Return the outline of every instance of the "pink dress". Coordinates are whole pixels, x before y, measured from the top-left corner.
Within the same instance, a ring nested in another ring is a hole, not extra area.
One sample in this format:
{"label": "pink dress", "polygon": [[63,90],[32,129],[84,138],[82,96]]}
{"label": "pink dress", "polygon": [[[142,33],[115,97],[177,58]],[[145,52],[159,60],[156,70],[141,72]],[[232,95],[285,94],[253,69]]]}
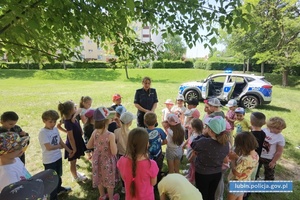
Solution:
{"label": "pink dress", "polygon": [[101,134],[95,134],[94,143],[94,149],[92,167],[92,171],[93,187],[98,187],[99,184],[107,188],[114,188],[115,184],[118,180],[117,171],[116,166],[117,160],[116,156],[112,155],[110,150],[109,135],[114,133],[107,131],[105,133]]}
{"label": "pink dress", "polygon": [[117,164],[117,166],[124,181],[125,185],[126,194],[125,199],[128,200],[154,200],[155,198],[154,193],[154,189],[150,181],[151,178],[155,178],[157,175],[159,170],[157,165],[155,161],[148,159],[150,160],[145,160],[137,161],[136,172],[136,176],[134,180],[135,181],[136,191],[136,195],[133,199],[130,194],[130,186],[133,179],[132,172],[132,160],[126,157],[122,156],[119,160]]}

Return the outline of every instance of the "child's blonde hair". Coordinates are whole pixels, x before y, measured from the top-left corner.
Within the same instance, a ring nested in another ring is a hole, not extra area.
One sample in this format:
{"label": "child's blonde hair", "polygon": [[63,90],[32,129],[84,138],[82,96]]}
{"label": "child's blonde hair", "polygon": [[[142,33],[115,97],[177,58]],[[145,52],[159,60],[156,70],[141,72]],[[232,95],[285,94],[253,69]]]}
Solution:
{"label": "child's blonde hair", "polygon": [[132,161],[132,172],[133,180],[131,181],[130,188],[130,193],[132,197],[135,197],[136,189],[135,181],[134,180],[136,176],[137,161],[137,157],[138,155],[142,155],[148,158],[148,148],[149,136],[147,131],[143,128],[133,128],[129,133],[128,137],[128,141],[125,155],[131,157]]}
{"label": "child's blonde hair", "polygon": [[286,128],[286,122],[284,121],[285,120],[279,117],[271,117],[267,122],[266,124],[268,128],[284,129]]}

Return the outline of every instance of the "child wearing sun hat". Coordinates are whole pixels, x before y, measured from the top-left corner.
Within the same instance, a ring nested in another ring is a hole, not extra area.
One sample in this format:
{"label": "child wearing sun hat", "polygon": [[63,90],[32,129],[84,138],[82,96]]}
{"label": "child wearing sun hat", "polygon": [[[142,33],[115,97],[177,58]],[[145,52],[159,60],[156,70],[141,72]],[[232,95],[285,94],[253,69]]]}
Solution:
{"label": "child wearing sun hat", "polygon": [[[99,200],[104,199],[108,196],[110,199],[119,200],[119,194],[114,194],[115,183],[117,182],[118,178],[116,175],[116,170],[117,156],[116,158],[117,150],[117,146],[115,141],[115,135],[111,132],[107,130],[112,118],[115,116],[115,111],[112,111],[105,107],[100,107],[94,110],[93,117],[95,121],[95,128],[89,141],[88,140],[87,148],[94,148],[94,151],[92,159],[92,173],[93,187],[97,187],[99,191],[100,195]],[[105,189],[107,189],[107,194],[105,194]]]}
{"label": "child wearing sun hat", "polygon": [[236,108],[234,112],[235,112],[235,119],[236,119],[234,123],[235,128],[234,132],[235,130],[235,135],[240,133],[243,132],[249,132],[250,129],[251,131],[251,126],[248,120],[246,119],[245,118],[245,109],[241,107],[237,107],[239,108]]}
{"label": "child wearing sun hat", "polygon": [[172,113],[167,116],[167,120],[165,121],[167,124],[166,132],[167,134],[167,141],[166,156],[169,172],[170,173],[179,173],[179,171],[180,161],[183,154],[182,147],[184,140],[184,130],[177,115],[176,115]]}
{"label": "child wearing sun hat", "polygon": [[174,106],[172,107],[171,112],[177,114],[181,122],[181,124],[184,124],[184,114],[187,109],[184,105],[184,96],[181,94],[179,94],[176,99],[176,102]]}
{"label": "child wearing sun hat", "polygon": [[0,189],[0,193],[4,187],[12,183],[29,178],[31,177],[31,176],[25,167],[25,166],[19,157],[24,153],[24,149],[28,143],[27,143],[29,140],[29,136],[20,137],[18,133],[12,132],[5,132],[0,134]]}
{"label": "child wearing sun hat", "polygon": [[171,99],[167,99],[164,103],[166,107],[162,110],[162,121],[165,121],[167,119],[167,115],[172,112],[171,110],[174,105],[173,101]]}

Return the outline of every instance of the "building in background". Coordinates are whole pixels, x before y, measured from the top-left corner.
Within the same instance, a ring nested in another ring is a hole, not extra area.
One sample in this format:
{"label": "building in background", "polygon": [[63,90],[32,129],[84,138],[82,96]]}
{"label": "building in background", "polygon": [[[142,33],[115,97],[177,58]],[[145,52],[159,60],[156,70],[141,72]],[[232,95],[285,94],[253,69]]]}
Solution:
{"label": "building in background", "polygon": [[[116,56],[114,55],[112,50],[106,50],[102,48],[97,46],[97,43],[92,40],[87,36],[85,36],[85,37],[81,39],[81,47],[80,45],[81,53],[81,58],[85,60],[90,60],[107,61],[112,58],[116,58]],[[132,24],[132,26],[134,31],[135,31],[138,38],[139,39],[144,42],[148,42],[152,41],[157,47],[157,49],[162,50],[163,42],[162,35],[160,31],[158,34],[155,34],[151,33],[151,28],[150,26],[146,26],[142,27],[142,23],[138,22]]]}

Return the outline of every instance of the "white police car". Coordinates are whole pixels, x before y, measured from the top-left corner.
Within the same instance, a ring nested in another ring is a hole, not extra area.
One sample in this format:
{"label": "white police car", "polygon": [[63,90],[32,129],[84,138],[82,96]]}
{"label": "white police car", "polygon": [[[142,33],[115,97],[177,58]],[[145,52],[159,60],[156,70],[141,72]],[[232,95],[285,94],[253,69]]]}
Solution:
{"label": "white police car", "polygon": [[222,73],[220,74],[210,75],[205,79],[201,81],[187,82],[180,85],[179,90],[179,94],[181,94],[188,100],[195,98],[199,100],[209,99],[209,98],[217,97],[220,101],[225,102],[229,101],[231,99],[235,99],[239,102],[240,106],[247,108],[254,108],[260,105],[265,104],[269,104],[272,99],[272,84],[264,79],[264,76],[259,76],[246,74],[228,73]]}

